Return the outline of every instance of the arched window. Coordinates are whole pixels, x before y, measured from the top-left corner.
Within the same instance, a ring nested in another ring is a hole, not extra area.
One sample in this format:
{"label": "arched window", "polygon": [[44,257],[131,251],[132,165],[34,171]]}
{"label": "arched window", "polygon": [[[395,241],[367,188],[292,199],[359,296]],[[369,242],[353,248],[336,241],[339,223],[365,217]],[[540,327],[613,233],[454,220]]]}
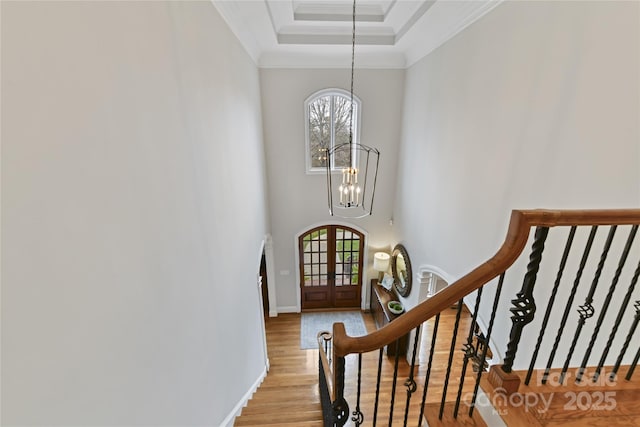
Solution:
{"label": "arched window", "polygon": [[[349,92],[336,88],[322,90],[311,95],[305,102],[306,140],[306,167],[307,173],[326,173],[326,151],[336,146],[349,142],[351,96]],[[359,143],[360,100],[354,95],[353,100],[353,143]],[[338,170],[350,166],[348,156],[333,158],[332,170]],[[353,158],[351,162],[355,163],[357,159]]]}

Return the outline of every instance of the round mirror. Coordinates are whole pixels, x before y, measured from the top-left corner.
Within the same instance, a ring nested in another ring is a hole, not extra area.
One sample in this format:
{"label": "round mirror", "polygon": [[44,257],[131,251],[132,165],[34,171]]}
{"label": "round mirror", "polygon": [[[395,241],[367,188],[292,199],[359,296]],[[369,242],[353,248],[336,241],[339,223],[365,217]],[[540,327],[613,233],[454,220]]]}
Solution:
{"label": "round mirror", "polygon": [[401,244],[397,244],[394,249],[392,255],[392,271],[394,279],[394,283],[397,291],[401,296],[406,297],[410,294],[411,289],[412,275],[411,265],[409,257],[405,247]]}

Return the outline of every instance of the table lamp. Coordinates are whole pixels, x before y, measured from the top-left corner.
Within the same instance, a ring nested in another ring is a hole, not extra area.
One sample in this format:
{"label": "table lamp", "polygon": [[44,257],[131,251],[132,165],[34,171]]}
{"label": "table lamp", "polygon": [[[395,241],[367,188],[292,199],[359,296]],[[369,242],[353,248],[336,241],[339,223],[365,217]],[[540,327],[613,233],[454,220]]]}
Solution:
{"label": "table lamp", "polygon": [[390,264],[390,255],[386,253],[382,252],[378,252],[374,254],[374,261],[373,266],[374,270],[379,271],[378,282],[381,283],[385,273],[388,269]]}

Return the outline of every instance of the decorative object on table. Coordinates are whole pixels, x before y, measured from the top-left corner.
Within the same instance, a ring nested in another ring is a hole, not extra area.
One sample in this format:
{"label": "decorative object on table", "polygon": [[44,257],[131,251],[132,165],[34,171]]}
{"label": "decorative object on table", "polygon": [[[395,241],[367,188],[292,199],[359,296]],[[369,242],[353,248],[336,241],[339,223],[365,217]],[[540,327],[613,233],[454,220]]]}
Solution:
{"label": "decorative object on table", "polygon": [[[356,18],[356,1],[353,2],[352,25],[351,85],[350,92],[349,127],[349,142],[336,145],[326,151],[326,157],[325,161],[326,169],[329,215],[345,218],[361,218],[371,215],[376,186],[379,158],[380,152],[376,149],[353,141],[354,135],[353,117],[354,111],[354,85]],[[331,174],[341,168],[341,178],[334,180]],[[355,139],[360,140],[357,134]]]}
{"label": "decorative object on table", "polygon": [[[382,328],[405,314],[395,314],[389,309],[389,301],[398,301],[399,297],[394,289],[388,290],[384,289],[377,281],[377,279],[371,279],[371,290],[370,303],[371,313],[373,317],[376,328]],[[396,354],[396,349],[399,355],[405,355],[408,345],[410,332],[399,338],[398,347],[394,344],[385,346],[385,351],[388,356],[392,356]]]}
{"label": "decorative object on table", "polygon": [[390,311],[394,314],[401,314],[404,310],[404,308],[401,302],[397,301],[393,300],[395,301],[389,301],[387,305]]}
{"label": "decorative object on table", "polygon": [[380,282],[380,284],[385,290],[390,291],[392,290],[394,283],[394,277],[389,274],[384,274],[384,276],[382,282]]}
{"label": "decorative object on table", "polygon": [[334,323],[344,323],[346,331],[349,336],[361,336],[366,335],[367,331],[363,318],[360,311],[334,311],[330,312],[318,312],[302,313],[301,317],[300,332],[300,349],[318,349],[317,335],[319,332],[325,331],[332,332]]}
{"label": "decorative object on table", "polygon": [[397,244],[394,248],[391,258],[391,264],[396,290],[400,296],[406,297],[410,294],[412,281],[412,274],[411,263],[405,247],[401,244]]}
{"label": "decorative object on table", "polygon": [[388,271],[390,263],[390,254],[383,252],[376,252],[374,255],[374,259],[373,266],[374,270],[378,271],[379,275],[378,278],[378,282],[382,282],[384,275]]}

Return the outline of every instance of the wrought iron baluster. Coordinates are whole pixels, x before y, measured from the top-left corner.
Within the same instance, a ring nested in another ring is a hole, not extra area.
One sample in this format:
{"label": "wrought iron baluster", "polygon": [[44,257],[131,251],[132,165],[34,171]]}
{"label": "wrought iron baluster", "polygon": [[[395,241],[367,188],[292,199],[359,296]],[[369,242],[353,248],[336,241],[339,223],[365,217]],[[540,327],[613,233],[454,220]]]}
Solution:
{"label": "wrought iron baluster", "polygon": [[505,276],[505,271],[500,276],[496,290],[489,324],[486,337],[486,343],[482,351],[480,368],[478,370],[471,403],[469,411],[469,416],[472,417],[478,392],[479,386],[485,363],[492,331],[499,301]]}
{"label": "wrought iron baluster", "polygon": [[579,318],[577,327],[568,353],[564,363],[560,377],[560,383],[563,383],[574,351],[579,337],[587,319],[593,317],[594,313],[594,309],[592,305],[594,295],[610,248],[617,228],[614,224],[610,229],[592,283],[588,295],[586,296],[584,304],[580,306],[578,310]]}
{"label": "wrought iron baluster", "polygon": [[322,361],[322,356],[323,355],[319,354],[318,367],[319,365],[319,390],[321,405],[322,409],[323,421],[324,426],[334,426],[334,417],[332,404],[326,376]]}
{"label": "wrought iron baluster", "polygon": [[326,331],[321,333],[321,335],[323,339],[324,347],[325,354],[326,354],[329,365],[331,365],[332,359],[332,333]]}
{"label": "wrought iron baluster", "polygon": [[379,351],[378,365],[376,385],[376,389],[374,406],[373,417],[373,427],[376,426],[379,401],[380,389],[381,379],[382,363],[383,359],[384,347],[382,347]]}
{"label": "wrought iron baluster", "polygon": [[416,357],[419,347],[419,343],[420,325],[415,330],[414,343],[409,377],[404,384],[407,388],[407,397],[405,409],[404,420],[403,426],[405,427],[407,426],[410,402],[412,395],[417,389],[417,385],[414,379],[414,374]]}
{"label": "wrought iron baluster", "polygon": [[550,298],[545,313],[533,354],[525,380],[525,384],[528,385],[530,381],[535,364],[546,329],[554,304],[557,293],[566,264],[571,248],[577,227],[572,225],[565,246],[559,267]]}
{"label": "wrought iron baluster", "polygon": [[431,371],[435,348],[440,317],[440,313],[438,313],[435,318],[432,334],[431,347],[430,345],[429,357],[427,366],[427,370],[425,376],[422,399],[420,409],[420,414],[418,420],[418,427],[421,427],[424,414],[424,410]]}
{"label": "wrought iron baluster", "polygon": [[625,341],[619,354],[613,369],[610,375],[610,380],[612,381],[615,379],[623,358],[629,346],[631,339],[634,334],[637,327],[640,321],[640,299],[634,302],[635,314],[632,324],[626,337]]}
{"label": "wrought iron baluster", "polygon": [[[628,306],[640,275],[640,261],[635,271],[622,303],[619,309],[612,329],[595,372],[593,379],[594,382],[596,382],[600,374],[611,346],[623,317]],[[636,224],[633,231],[637,230],[638,226]]]}
{"label": "wrought iron baluster", "polygon": [[[638,226],[633,226],[629,235],[610,286],[599,315],[589,343],[584,355],[580,368],[577,374],[576,381],[577,382],[581,381],[592,350],[603,322],[604,318],[608,313],[608,308],[614,293],[621,274],[625,264],[634,239],[637,231]],[[598,372],[596,375],[596,379],[599,374]]]}
{"label": "wrought iron baluster", "polygon": [[538,226],[536,230],[533,244],[521,290],[516,295],[516,299],[512,300],[513,307],[510,310],[512,314],[512,326],[504,362],[502,370],[507,373],[511,373],[513,364],[519,343],[524,327],[533,320],[536,308],[535,302],[533,296],[533,291],[542,257],[545,241],[547,237],[549,228]]}
{"label": "wrought iron baluster", "polygon": [[360,352],[358,355],[358,365],[357,388],[357,392],[356,407],[352,414],[353,415],[351,420],[358,426],[362,425],[364,418],[363,414],[360,409],[361,389],[361,382],[362,360],[362,355]]}
{"label": "wrought iron baluster", "polygon": [[391,427],[393,422],[393,417],[395,398],[396,389],[398,373],[399,362],[400,354],[399,356],[400,343],[400,339],[395,341],[395,357],[393,377],[391,396],[390,408],[389,421],[388,426]]}
{"label": "wrought iron baluster", "polygon": [[557,332],[551,352],[549,357],[547,363],[542,380],[542,384],[546,384],[551,367],[553,362],[570,313],[573,302],[587,262],[596,234],[598,227],[593,225],[585,246],[572,288],[565,307],[558,331]]}
{"label": "wrought iron baluster", "polygon": [[333,409],[335,426],[339,427],[343,426],[347,422],[349,413],[349,407],[347,402],[344,397],[345,363],[345,357],[341,356],[334,358],[335,395],[335,400],[332,405]]}
{"label": "wrought iron baluster", "polygon": [[451,343],[446,373],[443,387],[443,391],[439,413],[439,419],[441,420],[443,415],[446,398],[447,389],[452,366],[453,356],[454,355],[456,339],[458,331],[460,318],[463,305],[463,301],[461,298],[458,302],[458,305]]}
{"label": "wrought iron baluster", "polygon": [[473,345],[473,334],[476,324],[477,316],[484,286],[478,289],[471,323],[466,343],[463,346],[462,350],[464,354],[462,370],[453,414],[455,419],[457,417],[462,394],[467,367],[469,359],[475,355],[475,349]]}
{"label": "wrought iron baluster", "polygon": [[637,352],[631,365],[625,377],[627,381],[631,380],[631,378],[638,363],[640,359],[640,347],[639,347]]}

